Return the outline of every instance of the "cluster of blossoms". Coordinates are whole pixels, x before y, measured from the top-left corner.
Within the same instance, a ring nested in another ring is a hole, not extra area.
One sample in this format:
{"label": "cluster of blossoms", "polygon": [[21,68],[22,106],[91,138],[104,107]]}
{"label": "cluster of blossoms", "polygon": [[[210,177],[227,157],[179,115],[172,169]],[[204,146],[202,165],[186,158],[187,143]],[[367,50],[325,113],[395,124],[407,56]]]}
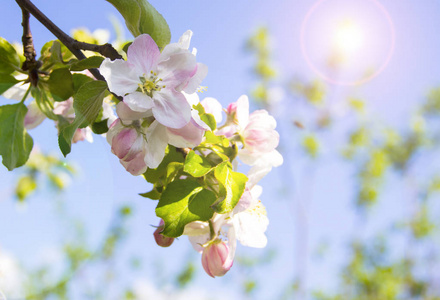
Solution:
{"label": "cluster of blossoms", "polygon": [[[106,81],[110,92],[122,99],[114,108],[111,95],[103,99],[99,122],[107,122],[108,132],[104,131],[112,152],[128,172],[135,176],[142,175],[155,187],[145,196],[159,201],[155,214],[162,219],[153,235],[158,245],[168,248],[179,235],[187,235],[194,249],[202,254],[202,263],[207,274],[213,277],[223,275],[232,267],[237,241],[248,247],[264,247],[267,242],[265,232],[269,223],[264,206],[259,199],[263,189],[257,184],[272,168],[282,164],[283,158],[276,149],[279,142],[275,119],[264,110],[258,110],[250,114],[248,96],[242,96],[225,109],[216,99],[208,97],[200,101],[197,91],[207,74],[207,67],[196,61],[196,50],[189,50],[192,31],[186,31],[177,43],[168,44],[161,51],[149,34],[139,35],[127,49],[127,59],[104,59],[99,69]],[[54,120],[62,135],[66,124],[83,123],[75,118],[74,97],[66,100],[48,100],[48,110],[43,110],[40,103],[34,100],[28,105],[24,125],[26,129],[36,128],[47,117]],[[29,85],[20,83],[8,90],[3,96],[24,101],[30,90]],[[92,129],[78,125],[72,137],[72,143],[82,140],[92,141]],[[251,166],[246,176],[236,171],[241,164]],[[80,76],[91,77],[87,70]]]}
{"label": "cluster of blossoms", "polygon": [[[279,142],[279,136],[275,129],[277,121],[264,110],[258,110],[249,115],[249,102],[247,96],[242,96],[224,110],[216,99],[208,97],[200,101],[196,92],[207,73],[207,66],[196,62],[195,51],[189,52],[189,45],[192,33],[188,30],[177,43],[167,45],[161,52],[151,37],[146,34],[138,36],[128,49],[127,60],[104,60],[100,69],[108,84],[110,91],[124,99],[115,107],[118,118],[111,125],[107,134],[107,140],[111,146],[111,150],[118,158],[127,171],[134,175],[141,175],[149,169],[157,169],[166,156],[169,145],[180,149],[187,154],[191,151],[208,160],[215,149],[200,145],[205,143],[207,131],[225,139],[227,146],[236,152],[228,160],[236,170],[240,161],[251,167],[247,175],[248,179],[238,201],[232,209],[225,213],[214,212],[208,221],[193,221],[185,225],[183,234],[187,235],[195,250],[202,253],[202,263],[205,270],[212,277],[224,275],[231,267],[233,263],[237,240],[243,245],[251,247],[264,247],[267,242],[265,232],[269,223],[264,206],[259,199],[262,189],[257,183],[274,167],[281,165],[284,159],[276,149]],[[168,247],[173,243],[174,238],[165,234],[166,221],[161,220],[153,236],[159,246]],[[209,184],[205,187],[218,194],[220,183],[213,177],[208,182],[208,170],[203,176]],[[214,129],[201,118],[209,114],[215,121]],[[217,124],[222,122],[225,111],[227,121],[218,128]],[[187,179],[191,174],[182,173],[178,178]]]}

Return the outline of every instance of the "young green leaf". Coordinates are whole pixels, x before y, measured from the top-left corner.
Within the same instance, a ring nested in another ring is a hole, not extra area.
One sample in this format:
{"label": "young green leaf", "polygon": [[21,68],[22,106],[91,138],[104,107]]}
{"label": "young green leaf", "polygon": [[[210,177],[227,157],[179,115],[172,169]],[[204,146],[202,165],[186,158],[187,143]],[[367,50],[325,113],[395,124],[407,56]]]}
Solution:
{"label": "young green leaf", "polygon": [[102,106],[103,99],[107,90],[107,84],[103,81],[91,81],[83,84],[79,89],[74,98],[75,119],[73,123],[61,129],[60,128],[59,145],[64,156],[71,152],[71,143],[74,133],[79,127],[83,127],[94,122]]}
{"label": "young green leaf", "polygon": [[7,74],[2,74],[0,71],[0,94],[2,94],[10,88],[19,82],[19,81],[15,79],[16,78],[11,75]]}
{"label": "young green leaf", "polygon": [[68,68],[60,68],[52,71],[49,78],[48,83],[49,89],[55,101],[64,101],[73,96],[74,92],[74,88],[72,75]]}
{"label": "young green leaf", "polygon": [[0,74],[10,74],[14,71],[18,69],[20,69],[20,59],[16,51],[12,45],[6,40],[4,38],[0,37]]}
{"label": "young green leaf", "polygon": [[151,183],[155,183],[159,181],[159,180],[167,175],[167,169],[168,165],[172,162],[179,162],[183,163],[184,161],[183,153],[176,151],[176,148],[172,146],[168,146],[166,151],[167,151],[165,156],[163,160],[159,166],[155,169],[147,169],[147,170],[143,175],[146,180]]}
{"label": "young green leaf", "polygon": [[244,174],[237,172],[232,171],[232,167],[229,162],[225,161],[218,165],[215,169],[214,174],[220,185],[220,198],[212,207],[216,212],[222,214],[227,213],[232,211],[238,202],[244,192],[246,183],[248,179]]}
{"label": "young green leaf", "polygon": [[171,41],[171,33],[168,24],[161,14],[146,0],[106,0],[110,3],[119,11],[124,18],[128,29],[136,37],[144,33],[149,34],[160,48],[165,47]]}
{"label": "young green leaf", "polygon": [[87,69],[98,68],[99,68],[104,58],[100,56],[92,56],[85,59],[77,61],[72,64],[70,68],[71,71],[82,71]]}
{"label": "young green leaf", "polygon": [[214,193],[201,187],[198,183],[192,180],[187,179],[185,180],[177,180],[170,183],[163,193],[156,208],[156,215],[164,220],[165,226],[162,234],[169,237],[177,237],[183,234],[185,225],[194,221],[208,221],[212,216],[214,212],[210,206],[215,202],[216,198]]}
{"label": "young green leaf", "polygon": [[194,177],[201,177],[208,173],[212,168],[211,164],[209,162],[205,157],[198,155],[192,150],[191,150],[186,157],[184,167],[184,171]]}
{"label": "young green leaf", "polygon": [[33,140],[24,127],[24,120],[27,110],[26,106],[22,103],[0,106],[0,154],[3,158],[2,162],[8,169],[10,171],[25,164],[28,159],[33,146]]}

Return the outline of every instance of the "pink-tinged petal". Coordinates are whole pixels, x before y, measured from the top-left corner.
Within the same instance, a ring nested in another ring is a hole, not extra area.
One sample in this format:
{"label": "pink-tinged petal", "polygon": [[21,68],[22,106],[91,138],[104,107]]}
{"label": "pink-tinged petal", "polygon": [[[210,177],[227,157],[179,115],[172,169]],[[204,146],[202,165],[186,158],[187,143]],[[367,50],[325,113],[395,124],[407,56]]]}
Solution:
{"label": "pink-tinged petal", "polygon": [[32,101],[27,107],[28,110],[25,116],[24,123],[25,128],[28,130],[35,128],[43,122],[46,118],[45,114],[41,112],[36,102],[37,101]]}
{"label": "pink-tinged petal", "polygon": [[275,129],[277,124],[275,118],[269,114],[266,110],[257,110],[250,114],[247,127],[251,127],[265,129],[270,129],[274,130]]}
{"label": "pink-tinged petal", "polygon": [[151,37],[147,34],[142,34],[137,37],[133,42],[128,49],[127,54],[127,58],[128,62],[136,68],[137,75],[141,76],[144,74],[149,75],[151,71],[156,69],[156,65],[160,56],[160,52],[158,46]]}
{"label": "pink-tinged petal", "polygon": [[75,112],[73,106],[73,98],[70,98],[66,100],[61,102],[56,102],[54,105],[53,113],[57,115],[59,115],[63,116],[67,118],[72,118],[72,120],[75,116]]}
{"label": "pink-tinged petal", "polygon": [[153,169],[157,168],[162,161],[165,155],[166,148],[168,144],[168,137],[166,127],[162,125],[155,120],[148,128],[146,132],[147,146],[147,150],[146,154],[144,158],[145,162],[148,166],[148,167]]}
{"label": "pink-tinged petal", "polygon": [[241,129],[244,129],[248,123],[249,117],[249,103],[248,96],[244,95],[243,95],[237,100],[236,113],[236,118]]}
{"label": "pink-tinged petal", "polygon": [[[181,88],[185,87],[186,85],[197,70],[197,65],[195,56],[190,53],[179,53],[170,56],[167,60],[160,62],[157,67],[157,76],[162,79],[161,84],[165,85],[168,89],[172,88],[176,88],[176,90],[181,91]],[[182,87],[178,90],[177,87]]]}
{"label": "pink-tinged petal", "polygon": [[122,124],[120,119],[116,119],[109,127],[109,129],[106,135],[107,142],[111,145],[112,145],[112,143],[114,136],[118,134],[120,130],[121,130],[124,128]]}
{"label": "pink-tinged petal", "polygon": [[229,125],[231,126],[226,126],[214,132],[218,136],[222,135],[226,137],[226,138],[230,138],[231,137],[238,132],[238,129],[236,125]]}
{"label": "pink-tinged petal", "polygon": [[106,58],[102,63],[99,69],[102,74],[106,80],[110,91],[114,93],[119,96],[124,96],[128,93],[132,93],[137,89],[140,82],[139,76],[133,66],[132,66],[127,62],[121,59],[119,59],[112,61],[110,59]]}
{"label": "pink-tinged petal", "polygon": [[243,134],[244,141],[245,147],[249,149],[250,151],[254,151],[258,152],[265,153],[269,152],[273,150],[278,146],[279,142],[279,133],[274,130],[265,130],[253,129],[251,130],[245,130]]}
{"label": "pink-tinged petal", "polygon": [[222,122],[223,118],[223,108],[219,101],[216,99],[211,97],[207,97],[200,102],[204,108],[206,113],[212,114],[214,117],[217,123],[218,123]]}
{"label": "pink-tinged petal", "polygon": [[225,242],[221,241],[215,241],[214,243],[208,246],[203,250],[202,257],[202,264],[204,269],[208,275],[212,277],[225,275],[233,265],[233,260],[229,257],[231,257],[229,247]]}
{"label": "pink-tinged petal", "polygon": [[134,158],[132,160],[128,161],[120,160],[121,163],[128,172],[135,176],[137,176],[142,174],[147,170],[147,166],[144,160],[145,153],[143,152],[138,152]]}
{"label": "pink-tinged petal", "polygon": [[205,65],[201,63],[197,63],[197,67],[196,71],[194,75],[192,75],[190,79],[182,89],[187,93],[192,93],[196,92],[198,87],[200,86],[202,82],[206,77],[208,73],[208,67]]}
{"label": "pink-tinged petal", "polygon": [[137,91],[127,95],[123,97],[124,102],[132,111],[141,112],[145,112],[151,109],[154,105],[154,103],[152,99],[147,95]]}
{"label": "pink-tinged petal", "polygon": [[181,128],[185,126],[191,119],[191,108],[185,97],[182,93],[171,90],[164,90],[164,89],[160,92],[158,92],[153,95],[154,105],[152,109],[153,114],[157,121],[163,125],[167,127],[174,128]]}
{"label": "pink-tinged petal", "polygon": [[168,128],[168,135],[169,139],[168,143],[176,147],[181,148],[188,148],[186,147],[192,148],[198,146],[201,142],[203,138],[205,130],[204,129],[200,129],[198,125],[192,120],[185,126],[179,129]]}
{"label": "pink-tinged petal", "polygon": [[88,127],[84,128],[79,128],[76,130],[72,139],[72,143],[76,143],[79,141],[83,141],[85,140],[92,144],[93,140],[92,130]]}
{"label": "pink-tinged petal", "polygon": [[242,212],[248,209],[251,205],[253,201],[251,192],[249,188],[247,186],[245,190],[242,195],[242,196],[236,206],[235,206],[233,211],[235,215],[236,214]]}
{"label": "pink-tinged petal", "polygon": [[111,151],[120,159],[122,159],[127,156],[138,136],[136,129],[132,128],[123,128],[118,134],[113,137]]}
{"label": "pink-tinged petal", "polygon": [[123,102],[119,102],[116,107],[116,112],[120,119],[124,121],[132,121],[150,117],[153,116],[151,110],[145,111],[147,112],[138,112],[131,110],[128,106],[128,105]]}

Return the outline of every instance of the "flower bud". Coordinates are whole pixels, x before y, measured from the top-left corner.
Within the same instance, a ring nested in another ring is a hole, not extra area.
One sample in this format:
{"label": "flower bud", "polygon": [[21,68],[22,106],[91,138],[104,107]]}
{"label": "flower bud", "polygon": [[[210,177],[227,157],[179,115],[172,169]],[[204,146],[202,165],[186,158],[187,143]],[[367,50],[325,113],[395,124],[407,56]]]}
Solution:
{"label": "flower bud", "polygon": [[233,265],[233,261],[229,254],[229,249],[228,245],[224,242],[220,240],[216,240],[208,246],[204,248],[202,255],[202,264],[204,269],[208,275],[212,277],[221,276],[225,275]]}
{"label": "flower bud", "polygon": [[161,220],[158,227],[155,231],[153,235],[157,244],[158,245],[162,247],[168,247],[173,243],[174,239],[174,238],[167,237],[161,234],[162,230],[163,231],[164,226],[164,222],[161,218]]}
{"label": "flower bud", "polygon": [[136,176],[145,172],[147,168],[144,158],[146,153],[146,143],[142,134],[134,127],[125,127],[118,118],[110,127],[107,136],[107,140],[111,146],[111,150],[120,160],[121,164],[125,167],[127,171]]}

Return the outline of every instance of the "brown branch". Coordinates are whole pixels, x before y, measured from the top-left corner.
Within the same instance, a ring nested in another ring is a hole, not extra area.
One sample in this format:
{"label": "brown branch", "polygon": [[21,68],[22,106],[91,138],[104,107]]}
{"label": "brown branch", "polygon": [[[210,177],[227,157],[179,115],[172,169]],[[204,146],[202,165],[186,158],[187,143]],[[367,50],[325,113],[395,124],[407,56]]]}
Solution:
{"label": "brown branch", "polygon": [[[97,52],[113,60],[123,58],[110,44],[101,45],[97,45],[89,44],[77,41],[69,36],[64,32],[40,11],[31,1],[27,0],[15,0],[20,6],[31,14],[53,34],[80,60],[84,59],[87,57],[82,53],[81,49],[85,50],[89,50]],[[104,77],[100,73],[97,69],[89,69],[96,79],[100,80],[105,81]]]}
{"label": "brown branch", "polygon": [[29,71],[29,81],[33,86],[37,86],[39,78],[38,74],[38,70],[42,63],[36,61],[36,52],[34,47],[32,34],[30,28],[30,22],[29,24],[30,15],[28,11],[21,6],[22,12],[22,20],[23,34],[22,38],[23,48],[24,55],[26,59],[22,66],[22,70]]}

